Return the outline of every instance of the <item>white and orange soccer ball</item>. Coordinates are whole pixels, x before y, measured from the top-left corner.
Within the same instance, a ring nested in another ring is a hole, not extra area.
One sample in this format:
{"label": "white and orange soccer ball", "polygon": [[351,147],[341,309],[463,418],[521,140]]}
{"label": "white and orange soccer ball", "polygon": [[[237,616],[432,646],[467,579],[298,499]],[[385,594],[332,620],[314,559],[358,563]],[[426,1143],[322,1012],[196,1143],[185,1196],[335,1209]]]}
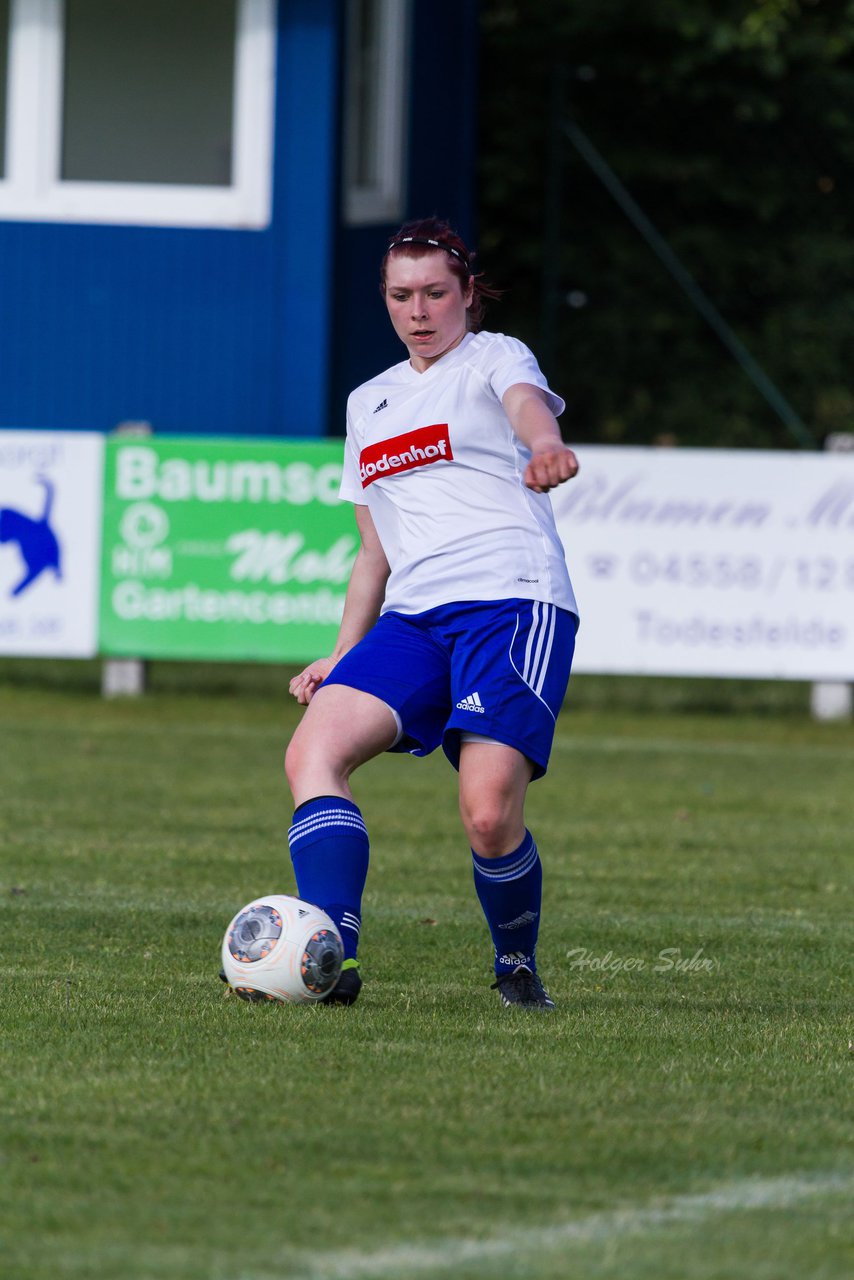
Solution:
{"label": "white and orange soccer ball", "polygon": [[240,998],[251,1001],[271,1001],[291,1003],[313,1003],[327,995],[337,982],[343,961],[343,944],[335,923],[322,911],[313,905],[288,895],[269,895],[254,900],[241,909],[230,923],[224,935],[221,954],[224,974],[229,985]]}

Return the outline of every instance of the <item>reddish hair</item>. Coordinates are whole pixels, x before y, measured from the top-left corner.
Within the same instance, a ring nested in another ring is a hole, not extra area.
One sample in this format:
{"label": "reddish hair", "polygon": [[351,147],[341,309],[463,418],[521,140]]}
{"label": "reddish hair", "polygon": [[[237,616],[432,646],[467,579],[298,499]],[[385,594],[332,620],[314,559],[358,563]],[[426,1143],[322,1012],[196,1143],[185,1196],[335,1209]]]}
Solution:
{"label": "reddish hair", "polygon": [[391,239],[381,263],[381,292],[385,295],[387,265],[391,254],[416,258],[424,257],[437,251],[446,251],[450,271],[458,278],[463,294],[472,284],[472,301],[467,313],[467,328],[474,333],[480,330],[488,301],[500,299],[501,293],[474,271],[474,253],[470,251],[456,231],[445,221],[436,217],[405,222]]}

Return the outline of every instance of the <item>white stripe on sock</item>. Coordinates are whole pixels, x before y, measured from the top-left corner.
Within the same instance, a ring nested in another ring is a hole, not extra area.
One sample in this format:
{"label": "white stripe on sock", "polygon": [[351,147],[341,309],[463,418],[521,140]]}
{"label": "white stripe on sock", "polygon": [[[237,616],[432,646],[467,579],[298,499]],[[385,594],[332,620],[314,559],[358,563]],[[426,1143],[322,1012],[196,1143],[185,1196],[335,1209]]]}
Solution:
{"label": "white stripe on sock", "polygon": [[291,845],[303,838],[329,828],[337,828],[343,835],[357,832],[367,837],[368,833],[363,818],[347,810],[339,810],[326,813],[320,813],[293,824],[288,831],[288,840]]}
{"label": "white stripe on sock", "polygon": [[484,864],[484,859],[473,859],[476,872],[491,882],[498,883],[511,881],[522,877],[536,864],[538,857],[537,847],[532,836],[529,846],[525,849],[518,859],[508,866],[500,869],[492,869]]}

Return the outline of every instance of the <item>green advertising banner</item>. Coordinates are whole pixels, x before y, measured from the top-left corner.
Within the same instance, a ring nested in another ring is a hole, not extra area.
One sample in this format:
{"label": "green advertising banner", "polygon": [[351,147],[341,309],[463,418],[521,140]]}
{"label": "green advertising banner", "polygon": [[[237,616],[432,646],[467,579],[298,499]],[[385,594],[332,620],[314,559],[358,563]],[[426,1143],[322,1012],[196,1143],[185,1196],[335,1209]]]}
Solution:
{"label": "green advertising banner", "polygon": [[358,541],[351,504],[338,502],[343,444],[209,438],[129,438],[107,441],[100,621],[100,651],[112,656],[304,662],[329,652],[334,641]]}

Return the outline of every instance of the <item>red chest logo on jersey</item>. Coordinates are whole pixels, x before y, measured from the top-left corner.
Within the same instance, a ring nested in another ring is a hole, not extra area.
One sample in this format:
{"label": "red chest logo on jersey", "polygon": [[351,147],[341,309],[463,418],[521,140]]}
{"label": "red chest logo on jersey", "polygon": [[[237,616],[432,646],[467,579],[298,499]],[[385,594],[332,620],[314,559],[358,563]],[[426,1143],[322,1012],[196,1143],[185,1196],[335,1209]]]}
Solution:
{"label": "red chest logo on jersey", "polygon": [[360,453],[360,477],[363,488],[367,488],[374,480],[390,475],[394,475],[443,460],[453,460],[448,424],[436,424],[411,431],[367,447]]}

